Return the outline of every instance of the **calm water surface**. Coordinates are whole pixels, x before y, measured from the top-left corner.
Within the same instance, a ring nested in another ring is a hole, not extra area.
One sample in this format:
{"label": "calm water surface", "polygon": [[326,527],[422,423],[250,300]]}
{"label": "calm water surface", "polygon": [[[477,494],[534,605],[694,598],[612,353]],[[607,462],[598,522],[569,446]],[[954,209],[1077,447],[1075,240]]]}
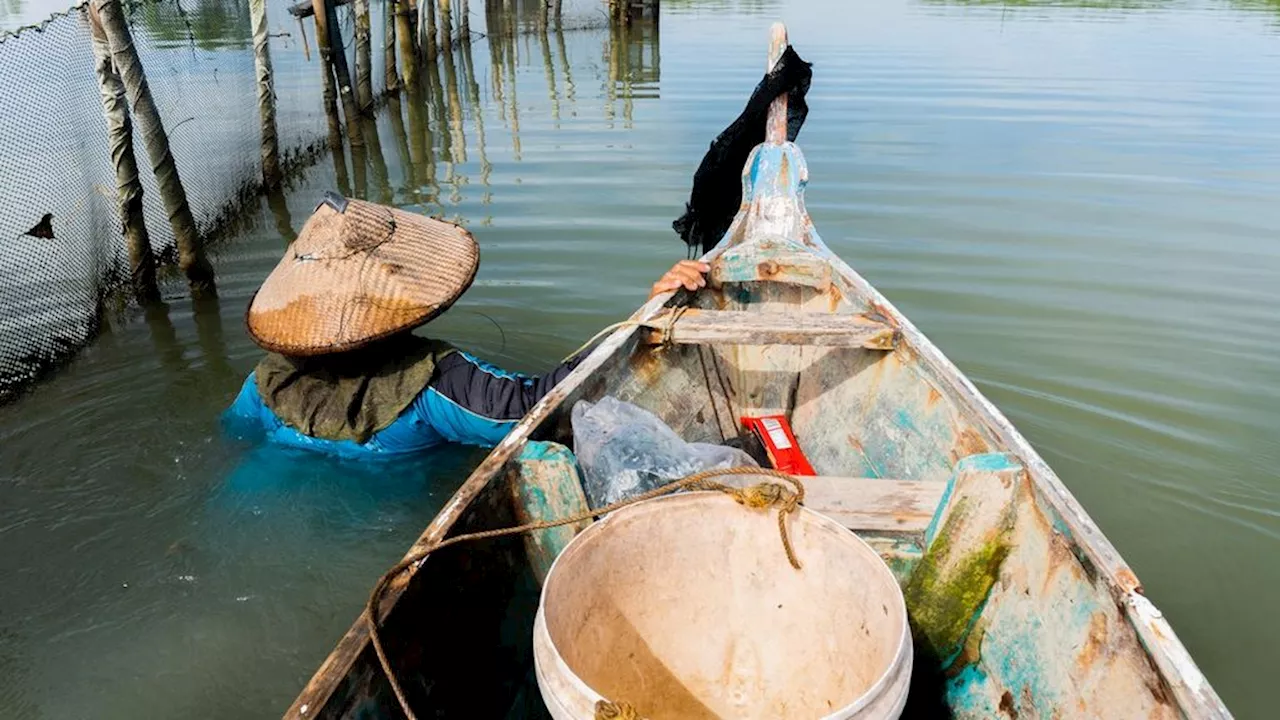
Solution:
{"label": "calm water surface", "polygon": [[[555,32],[474,46],[440,68],[440,89],[378,119],[387,177],[366,176],[369,196],[464,220],[481,241],[483,260],[477,284],[434,332],[516,370],[544,369],[642,300],[649,282],[684,251],[670,230],[706,144],[735,114],[761,72],[768,23],[783,18],[801,55],[816,64],[809,119],[799,139],[812,170],[808,206],[827,242],[904,310],[1021,427],[1122,552],[1233,711],[1240,717],[1269,717],[1280,624],[1273,609],[1280,594],[1280,244],[1280,93],[1280,11],[1274,3],[1110,3],[998,5],[924,2],[668,2],[660,30]],[[336,186],[335,163],[326,157],[271,212],[265,202],[249,231],[223,244],[218,255],[221,305],[195,308],[176,290],[167,310],[121,321],[66,370],[0,414],[0,715],[19,717],[234,717],[279,715],[356,615],[373,580],[415,537],[483,453],[454,447],[412,463],[370,467],[235,445],[221,436],[216,418],[260,355],[240,326],[243,308],[323,189]]]}

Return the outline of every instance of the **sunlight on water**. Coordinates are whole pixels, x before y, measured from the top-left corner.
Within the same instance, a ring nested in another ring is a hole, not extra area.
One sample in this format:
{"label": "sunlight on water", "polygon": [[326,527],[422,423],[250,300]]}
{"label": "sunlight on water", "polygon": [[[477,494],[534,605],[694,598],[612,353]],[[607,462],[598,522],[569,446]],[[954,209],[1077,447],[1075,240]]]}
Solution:
{"label": "sunlight on water", "polygon": [[[735,116],[763,70],[766,27],[783,18],[799,53],[815,65],[809,117],[799,139],[811,167],[807,205],[828,244],[915,321],[1028,436],[1125,556],[1229,706],[1240,718],[1268,716],[1267,674],[1280,632],[1264,598],[1280,596],[1280,456],[1274,430],[1280,423],[1280,205],[1280,94],[1280,10],[1264,2],[679,2],[667,1],[658,27],[535,32],[506,38],[473,7],[472,27],[489,34],[430,68],[426,90],[387,104],[377,119],[379,158],[325,157],[283,197],[264,204],[249,231],[216,249],[221,303],[195,308],[177,291],[166,312],[139,314],[112,328],[70,367],[0,414],[0,706],[33,717],[192,717],[273,715],[283,710],[355,617],[372,582],[413,540],[484,452],[453,448],[401,465],[370,467],[237,445],[220,434],[216,419],[260,354],[240,327],[244,305],[324,190],[348,181],[354,193],[466,222],[481,243],[482,267],[473,289],[430,331],[514,370],[542,370],[642,301],[649,283],[685,250],[670,229],[708,142]],[[536,5],[518,2],[520,26],[537,28]]]}

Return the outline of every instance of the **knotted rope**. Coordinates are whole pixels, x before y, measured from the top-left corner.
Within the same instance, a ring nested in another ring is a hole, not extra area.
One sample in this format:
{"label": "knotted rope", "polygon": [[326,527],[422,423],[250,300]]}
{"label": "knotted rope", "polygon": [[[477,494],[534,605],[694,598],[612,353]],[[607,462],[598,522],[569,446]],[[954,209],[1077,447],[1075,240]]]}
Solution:
{"label": "knotted rope", "polygon": [[[611,513],[619,509],[683,489],[700,489],[724,492],[746,507],[761,509],[777,506],[779,534],[789,561],[796,570],[802,569],[790,541],[784,518],[804,501],[804,485],[793,476],[775,469],[752,467],[738,467],[702,471],[630,498],[554,521],[538,521],[517,526],[458,535],[441,540],[413,550],[375,582],[363,616],[367,625],[370,640],[381,667],[407,719],[417,719],[389,661],[380,638],[378,618],[382,600],[392,582],[405,571],[414,569],[433,552],[463,542],[514,535],[573,524]],[[596,704],[596,720],[641,720],[636,711],[630,704],[602,701]],[[784,480],[793,486],[794,491],[776,482],[762,482],[744,489],[708,481],[712,478],[735,475],[758,475]]]}
{"label": "knotted rope", "polygon": [[639,713],[631,704],[624,702],[613,702],[605,700],[599,700],[595,705],[594,720],[643,720]]}

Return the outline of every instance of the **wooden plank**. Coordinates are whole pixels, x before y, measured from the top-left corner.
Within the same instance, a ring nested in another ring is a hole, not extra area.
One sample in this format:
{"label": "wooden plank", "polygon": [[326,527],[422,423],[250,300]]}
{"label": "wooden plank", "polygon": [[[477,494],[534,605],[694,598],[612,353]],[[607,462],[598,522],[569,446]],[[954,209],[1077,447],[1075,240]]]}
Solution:
{"label": "wooden plank", "polygon": [[[715,311],[687,309],[682,311],[667,310],[643,322],[643,326],[650,329],[649,341],[656,344],[665,341],[681,344],[791,345],[859,347],[881,350],[892,350],[896,345],[897,332],[892,326],[860,315],[808,312],[765,313],[745,311]],[[677,316],[672,324],[673,312]]]}
{"label": "wooden plank", "polygon": [[805,486],[806,498],[804,506],[832,518],[851,530],[863,531],[925,532],[944,495],[948,483],[935,481],[912,481],[887,479],[819,476],[798,478]]}

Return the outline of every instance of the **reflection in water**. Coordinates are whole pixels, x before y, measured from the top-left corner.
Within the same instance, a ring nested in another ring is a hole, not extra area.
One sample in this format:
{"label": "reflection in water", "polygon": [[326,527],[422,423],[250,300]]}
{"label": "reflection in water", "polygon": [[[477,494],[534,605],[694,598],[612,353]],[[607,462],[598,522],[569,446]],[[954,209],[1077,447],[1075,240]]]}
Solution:
{"label": "reflection in water", "polygon": [[252,41],[248,4],[239,0],[201,0],[186,5],[176,2],[152,2],[136,4],[130,14],[131,24],[140,28],[158,48],[189,45],[205,50],[248,47]]}
{"label": "reflection in water", "polygon": [[286,245],[292,243],[297,236],[293,228],[292,221],[285,194],[281,188],[276,187],[268,189],[265,195],[269,209],[275,220],[277,232],[285,240]]}
{"label": "reflection in water", "polygon": [[637,98],[657,98],[660,75],[658,24],[656,17],[634,18],[630,23],[612,23],[609,34],[608,61],[609,75],[607,89],[606,117],[612,121],[615,116],[615,101],[621,96],[624,127],[632,128],[633,116],[633,100]]}
{"label": "reflection in water", "polygon": [[[520,40],[528,38],[539,43],[536,58],[526,52],[523,62],[539,62],[553,128],[560,129],[565,104],[576,109],[577,95],[570,55],[558,3],[485,0],[485,35],[471,35],[465,2],[453,7],[447,1],[423,0],[422,59],[414,71],[404,73],[403,92],[388,94],[385,108],[404,185],[394,188],[375,120],[361,125],[369,146],[366,154],[351,148],[356,196],[366,198],[371,194],[364,168],[371,169],[376,198],[382,202],[402,201],[439,215],[464,201],[463,191],[470,181],[463,167],[471,161],[469,150],[475,152],[484,205],[492,202],[492,164],[488,151],[482,95],[478,75],[489,74],[493,110],[509,134],[512,158],[522,160],[519,85],[530,77],[522,73]],[[657,18],[636,17],[626,24],[617,24],[601,36],[600,55],[607,59],[607,65],[589,64],[606,89],[603,105],[605,115],[611,121],[620,114],[626,127],[632,126],[633,100],[657,98],[660,75]],[[350,181],[340,153],[335,153],[335,180],[342,190]],[[477,69],[473,42],[487,42],[489,67]],[[330,142],[338,125],[336,101],[325,96],[326,109],[332,108]],[[385,40],[389,49],[397,42],[392,29]],[[388,84],[396,80],[394,68],[387,71]],[[473,136],[469,147],[467,129],[470,124]]]}
{"label": "reflection in water", "polygon": [[[385,72],[388,85],[401,91],[386,94],[387,127],[380,130],[377,118],[364,119],[360,125],[366,148],[351,147],[346,141],[331,77],[325,73],[322,100],[328,122],[328,139],[334,166],[334,180],[339,192],[384,203],[416,205],[433,214],[446,215],[446,206],[460,205],[470,180],[464,169],[475,152],[484,205],[492,202],[492,165],[488,152],[480,74],[489,74],[494,110],[508,132],[513,160],[522,160],[519,85],[531,77],[522,72],[521,38],[538,42],[538,53],[525,53],[523,62],[539,62],[553,128],[560,129],[565,105],[576,109],[576,88],[566,36],[556,3],[485,1],[486,35],[472,35],[465,23],[465,6],[425,0],[422,59],[415,69],[398,78],[394,65]],[[633,100],[657,98],[660,75],[657,19],[639,16],[592,37],[601,37],[600,55],[607,59],[607,65],[589,64],[604,86],[603,110],[610,123],[620,114],[626,127],[632,126]],[[282,237],[291,241],[296,235],[281,198],[267,197]],[[395,187],[380,133],[389,129],[403,183]],[[488,42],[488,68],[477,68],[473,42]],[[387,22],[386,58],[395,57],[397,23]],[[472,130],[471,148],[467,136],[468,125]]]}

